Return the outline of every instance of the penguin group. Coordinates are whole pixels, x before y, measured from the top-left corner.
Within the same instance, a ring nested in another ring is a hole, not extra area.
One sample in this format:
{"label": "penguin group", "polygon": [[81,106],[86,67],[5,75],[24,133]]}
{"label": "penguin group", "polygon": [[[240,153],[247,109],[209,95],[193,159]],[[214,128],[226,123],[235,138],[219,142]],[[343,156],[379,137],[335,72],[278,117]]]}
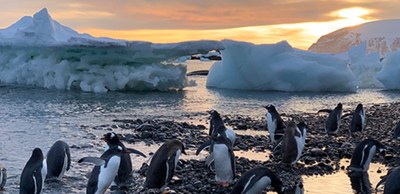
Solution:
{"label": "penguin group", "polygon": [[[210,118],[207,140],[200,145],[196,151],[197,156],[203,149],[208,149],[208,154],[205,158],[205,169],[214,174],[214,181],[222,187],[232,186],[231,193],[255,194],[260,193],[270,188],[279,194],[286,193],[284,183],[277,172],[274,172],[265,166],[257,166],[240,175],[236,171],[236,159],[234,149],[237,137],[232,127],[226,127],[220,114],[215,110],[208,111]],[[103,135],[102,139],[106,145],[103,153],[99,156],[89,156],[81,158],[77,163],[89,163],[94,165],[87,183],[86,194],[105,194],[112,184],[121,187],[128,183],[132,176],[132,160],[129,154],[135,154],[142,157],[148,157],[143,153],[135,149],[126,147],[121,141],[119,135],[113,131]],[[46,179],[52,179],[61,180],[65,173],[71,169],[71,155],[69,147],[66,142],[59,140],[54,143],[45,156],[40,148],[34,148],[31,155],[22,171],[20,178],[20,194],[40,194],[43,190]],[[308,126],[303,119],[289,118],[285,121],[278,112],[274,105],[266,105],[265,126],[269,133],[270,146],[281,146],[280,160],[285,167],[292,168],[302,157],[307,141]],[[182,154],[187,154],[185,144],[178,140],[172,139],[162,144],[153,155],[145,174],[144,189],[163,191],[172,180]],[[367,172],[373,157],[378,153],[385,153],[386,147],[382,143],[372,138],[367,138],[357,144],[352,155],[350,164],[347,169],[351,180],[358,180],[360,174],[369,185]],[[344,106],[340,103],[333,109],[322,109],[316,113],[329,112],[325,125],[325,131],[327,135],[333,135],[339,133],[341,126],[341,119],[352,116],[351,123],[349,129],[350,133],[363,133],[366,128],[366,114],[362,104],[358,104],[354,112],[348,113],[342,116]],[[381,182],[377,186],[384,185],[384,194],[400,193],[400,187],[397,182],[400,177],[400,168],[395,168],[382,178]],[[6,168],[0,166],[0,191],[5,187],[7,176]],[[400,140],[400,122],[395,128],[393,137]],[[299,190],[303,190],[302,186],[298,186]]]}

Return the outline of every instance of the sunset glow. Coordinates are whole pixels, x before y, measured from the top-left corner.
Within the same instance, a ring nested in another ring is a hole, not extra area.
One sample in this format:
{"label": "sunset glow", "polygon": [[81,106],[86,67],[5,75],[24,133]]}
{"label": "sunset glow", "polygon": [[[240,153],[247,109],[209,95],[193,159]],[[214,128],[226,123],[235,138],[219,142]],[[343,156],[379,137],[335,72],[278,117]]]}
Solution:
{"label": "sunset glow", "polygon": [[323,0],[287,1],[273,0],[269,1],[255,0],[243,2],[239,1],[213,1],[191,2],[179,0],[155,1],[139,0],[130,2],[126,1],[116,3],[102,0],[85,2],[74,0],[64,3],[48,1],[39,2],[29,0],[22,2],[5,3],[0,9],[2,14],[2,20],[0,20],[0,27],[4,29],[24,15],[30,15],[46,6],[55,20],[82,33],[86,33],[99,37],[108,37],[120,39],[148,41],[160,43],[165,43],[204,39],[216,40],[231,39],[256,43],[274,43],[284,40],[288,41],[294,47],[306,49],[321,36],[344,27],[356,25],[374,20],[399,18],[400,14],[396,8],[400,5],[397,1],[387,1],[383,4],[372,3],[373,1],[365,0],[328,2]]}

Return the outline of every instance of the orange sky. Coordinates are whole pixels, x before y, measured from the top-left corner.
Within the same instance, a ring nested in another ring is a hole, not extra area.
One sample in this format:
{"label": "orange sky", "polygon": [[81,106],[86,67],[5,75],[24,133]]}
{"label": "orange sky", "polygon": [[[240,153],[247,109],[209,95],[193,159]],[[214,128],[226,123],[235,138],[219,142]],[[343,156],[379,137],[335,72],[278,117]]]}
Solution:
{"label": "orange sky", "polygon": [[321,0],[228,0],[205,0],[199,1],[177,0],[136,0],[132,1],[122,0],[87,0],[83,1],[73,0],[68,2],[44,0],[21,0],[17,1],[1,0],[0,11],[1,15],[0,28],[4,28],[10,25],[25,15],[32,15],[45,6],[55,20],[80,32],[100,36],[131,40],[141,40],[161,43],[205,39],[219,40],[226,39],[231,39],[256,43],[273,43],[286,40],[295,47],[306,49],[322,35],[346,26],[355,25],[374,20],[400,18],[400,13],[398,9],[400,1],[388,0],[373,1],[369,0],[341,0],[337,1]]}

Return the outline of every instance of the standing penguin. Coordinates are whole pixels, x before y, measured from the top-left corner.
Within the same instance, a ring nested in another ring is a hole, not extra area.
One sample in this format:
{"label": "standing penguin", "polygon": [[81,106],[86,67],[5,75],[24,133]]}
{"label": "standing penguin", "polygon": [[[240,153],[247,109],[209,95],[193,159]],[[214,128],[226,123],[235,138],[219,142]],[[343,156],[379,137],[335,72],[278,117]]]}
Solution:
{"label": "standing penguin", "polygon": [[400,140],[400,121],[399,121],[396,126],[394,130],[393,138],[397,140]]}
{"label": "standing penguin", "polygon": [[216,110],[212,110],[209,112],[211,116],[210,121],[209,136],[211,136],[214,134],[218,134],[226,136],[231,142],[232,146],[234,146],[236,138],[236,135],[232,128],[226,128],[222,119],[219,113]]}
{"label": "standing penguin", "polygon": [[69,147],[67,143],[63,141],[59,140],[54,143],[48,152],[46,158],[47,170],[47,174],[46,178],[56,178],[61,179],[65,172],[69,170],[70,168],[71,163],[71,159]]}
{"label": "standing penguin", "polygon": [[353,114],[351,124],[350,126],[351,132],[362,132],[365,130],[366,124],[366,116],[365,111],[362,104],[360,104],[362,103],[358,104],[354,113]]}
{"label": "standing penguin", "polygon": [[30,158],[26,164],[22,172],[20,180],[20,194],[39,194],[43,191],[42,190],[47,172],[46,162],[44,161],[44,157],[41,149],[39,148],[35,148],[32,153],[31,157]]}
{"label": "standing penguin", "polygon": [[7,176],[7,172],[5,167],[0,166],[0,191],[4,190],[5,184],[6,184]]}
{"label": "standing penguin", "polygon": [[381,153],[385,151],[385,149],[384,145],[377,141],[373,139],[366,139],[359,143],[356,147],[354,151],[352,156],[350,165],[348,169],[348,170],[353,171],[360,171],[367,172],[369,168],[369,166],[373,156],[377,153],[375,152],[379,152]]}
{"label": "standing penguin", "polygon": [[342,104],[340,103],[339,102],[335,108],[336,109],[330,110],[326,109],[318,111],[318,113],[323,112],[328,112],[329,114],[329,115],[326,121],[326,125],[325,130],[328,134],[337,133],[339,130],[341,121],[342,109]]}
{"label": "standing penguin", "polygon": [[86,191],[87,194],[104,194],[113,181],[117,175],[120,163],[121,163],[121,156],[125,153],[133,153],[138,154],[144,157],[146,157],[144,154],[134,149],[126,148],[125,149],[119,146],[112,147],[102,154],[100,158],[96,157],[85,157],[79,160],[78,163],[87,162],[93,163],[96,165],[93,169],[90,177],[88,183]]}
{"label": "standing penguin", "polygon": [[[125,153],[121,155],[121,162],[119,166],[118,173],[114,181],[117,185],[124,183],[128,181],[131,175],[132,171],[132,162],[129,153]],[[117,134],[113,132],[111,132],[103,135],[102,141],[103,139],[107,144],[105,151],[106,151],[110,148],[116,146],[120,146],[124,149],[126,148],[122,142],[120,140]]]}
{"label": "standing penguin", "polygon": [[285,126],[283,120],[280,115],[277,111],[274,105],[268,105],[264,107],[267,109],[266,118],[266,126],[269,132],[269,135],[272,143],[275,143],[276,140],[278,140],[283,137],[284,131]]}
{"label": "standing penguin", "polygon": [[210,141],[206,142],[197,150],[196,155],[198,155],[200,151],[209,145],[210,145],[210,152],[212,157],[216,175],[215,176],[215,181],[225,187],[229,186],[233,182],[235,175],[235,158],[233,150],[230,141],[226,137],[222,136],[212,136]]}
{"label": "standing penguin", "polygon": [[146,173],[145,187],[150,189],[154,189],[154,188],[158,189],[163,190],[167,184],[171,181],[181,153],[186,154],[184,144],[178,140],[173,140],[165,143],[157,150],[152,158],[148,169]]}
{"label": "standing penguin", "polygon": [[385,183],[384,186],[384,190],[383,194],[396,194],[400,193],[400,185],[398,182],[400,179],[400,167],[396,167],[396,168],[389,170],[386,176],[383,177],[381,181],[377,184],[376,189],[383,183]]}
{"label": "standing penguin", "polygon": [[287,164],[292,165],[296,163],[299,159],[301,155],[304,148],[305,140],[304,140],[301,132],[297,126],[294,122],[290,122],[287,127],[283,138],[283,148],[282,161]]}
{"label": "standing penguin", "polygon": [[231,194],[256,194],[260,193],[266,188],[270,185],[271,185],[278,194],[283,194],[282,183],[282,182],[279,177],[276,176],[272,171],[265,167],[256,167],[252,169],[243,174],[237,182],[232,191],[231,190]]}

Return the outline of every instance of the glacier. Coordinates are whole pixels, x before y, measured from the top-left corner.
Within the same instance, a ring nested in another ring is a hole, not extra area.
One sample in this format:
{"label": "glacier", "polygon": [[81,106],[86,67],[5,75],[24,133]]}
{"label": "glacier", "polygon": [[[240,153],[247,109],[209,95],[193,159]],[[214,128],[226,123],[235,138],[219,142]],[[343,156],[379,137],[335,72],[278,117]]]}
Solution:
{"label": "glacier", "polygon": [[285,41],[280,42],[276,44],[266,44],[256,45],[251,43],[228,40],[222,40],[225,48],[222,52],[223,61],[217,62],[211,67],[206,83],[207,87],[234,89],[259,90],[266,90],[296,92],[306,91],[319,92],[325,91],[336,92],[355,92],[357,89],[357,81],[346,61],[328,54],[320,54],[294,49]]}

